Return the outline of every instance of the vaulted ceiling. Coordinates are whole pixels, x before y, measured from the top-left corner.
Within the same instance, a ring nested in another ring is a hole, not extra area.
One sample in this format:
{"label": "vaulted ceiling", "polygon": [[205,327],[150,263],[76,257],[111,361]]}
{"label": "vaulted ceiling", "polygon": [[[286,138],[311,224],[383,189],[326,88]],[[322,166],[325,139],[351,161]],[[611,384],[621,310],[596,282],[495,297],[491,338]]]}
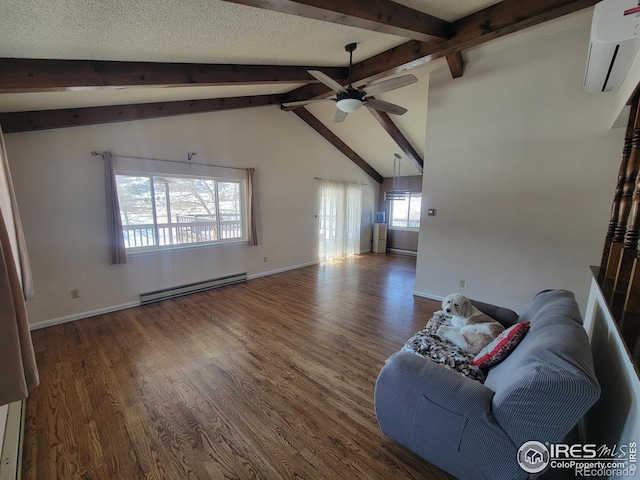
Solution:
{"label": "vaulted ceiling", "polygon": [[[349,58],[345,45],[356,41],[353,74],[355,86],[411,71],[419,82],[375,97],[410,109],[404,116],[381,114],[362,108],[337,125],[332,122],[336,104],[329,102],[293,109],[294,113],[378,181],[393,174],[393,151],[401,152],[406,161],[403,174],[418,174],[422,169],[428,76],[433,68],[449,68],[453,79],[464,75],[465,52],[490,41],[592,6],[595,0],[471,0],[459,3],[448,0],[350,0],[238,0],[228,1],[186,0],[178,3],[172,0],[0,0],[0,124],[6,133],[243,108],[251,108],[330,96],[333,92],[306,72],[317,68],[345,85]],[[376,129],[382,132],[367,137],[384,138],[381,145],[363,144],[358,138]]]}

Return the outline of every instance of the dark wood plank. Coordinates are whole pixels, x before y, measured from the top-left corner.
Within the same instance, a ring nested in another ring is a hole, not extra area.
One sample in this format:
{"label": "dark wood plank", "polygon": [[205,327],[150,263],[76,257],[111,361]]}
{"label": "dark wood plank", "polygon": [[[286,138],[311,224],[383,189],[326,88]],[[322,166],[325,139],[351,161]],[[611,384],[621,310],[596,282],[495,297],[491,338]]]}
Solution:
{"label": "dark wood plank", "polygon": [[368,254],[341,262],[309,267],[172,300],[103,315],[32,332],[42,383],[27,399],[23,467],[23,479],[66,478],[112,479],[117,478],[227,478],[400,479],[404,478],[449,479],[448,475],[385,437],[378,428],[373,406],[374,380],[387,357],[394,352],[440,308],[439,302],[414,297],[415,257]]}
{"label": "dark wood plank", "polygon": [[[444,42],[438,43],[412,40],[354,65],[353,72],[354,82],[368,82],[417,67],[429,62],[467,49],[508,34],[593,6],[598,0],[504,0],[504,1],[463,18],[453,23],[453,36]],[[331,90],[320,84],[302,86],[286,94],[283,102],[301,101],[326,96]]]}
{"label": "dark wood plank", "polygon": [[[633,265],[638,253],[638,240],[640,233],[640,165],[637,165],[640,158],[637,151],[640,143],[640,136],[638,136],[638,128],[640,119],[636,101],[636,108],[630,116],[629,125],[633,124],[630,153],[629,151],[628,158],[635,157],[631,160],[627,159],[625,170],[620,169],[612,211],[620,215],[620,209],[628,209],[628,217],[624,233],[623,248],[618,261],[613,290],[610,301],[610,307],[614,318],[621,318],[632,274]],[[636,163],[635,180],[630,187],[627,176],[634,173],[630,171],[630,160]],[[613,235],[609,248],[611,251],[611,244],[619,240],[615,235],[617,223],[614,222]],[[627,150],[627,142],[625,138],[625,146],[623,150],[623,165],[625,162],[625,154]],[[628,194],[629,186],[633,193]],[[626,133],[629,134],[629,126]]]}
{"label": "dark wood plank", "polygon": [[372,109],[368,109],[374,117],[405,154],[407,157],[416,167],[422,174],[424,162],[422,158],[409,142],[407,139],[387,113]]}
{"label": "dark wood plank", "polygon": [[388,0],[352,0],[348,2],[339,0],[224,0],[229,2],[256,7],[293,15],[370,30],[423,41],[432,41],[438,39],[445,39],[451,36],[451,24],[428,14]]}
{"label": "dark wood plank", "polygon": [[292,110],[294,113],[330,143],[375,180],[377,183],[383,183],[383,177],[372,167],[345,143],[304,107],[300,107]]}
{"label": "dark wood plank", "polygon": [[[633,197],[640,168],[640,106],[637,111],[632,113],[633,119],[633,131],[631,145],[631,149],[624,174],[618,206],[617,218],[613,233],[613,237],[609,249],[609,255],[602,285],[602,290],[607,299],[612,303],[616,284],[622,281],[619,277],[621,262],[625,248],[625,239],[630,214],[633,202]],[[624,265],[624,275],[629,274],[631,266]],[[627,282],[623,287],[620,283],[619,289],[626,293]],[[633,236],[636,240],[637,246],[637,232]]]}
{"label": "dark wood plank", "polygon": [[0,123],[5,133],[9,133],[107,123],[182,115],[234,109],[250,108],[254,107],[280,104],[281,98],[277,95],[265,95],[261,96],[235,97],[224,98],[151,103],[52,110],[5,113],[0,113]]}
{"label": "dark wood plank", "polygon": [[598,280],[602,286],[606,271],[615,230],[618,220],[619,213],[628,162],[630,157],[636,117],[638,110],[638,96],[635,96],[631,106],[623,147],[622,158],[618,175],[617,183],[612,203],[610,220],[605,240],[600,266],[600,273]]}
{"label": "dark wood plank", "polygon": [[[436,59],[448,56],[499,37],[594,5],[598,0],[504,0],[504,1],[461,19],[451,24],[455,35],[441,43],[412,40],[354,65],[353,74],[354,82],[367,82],[405,71]],[[93,107],[96,109],[51,110],[46,113],[20,112],[0,114],[0,121],[6,133],[81,125],[121,121],[125,111],[131,116],[127,119],[149,118],[219,110],[227,99],[183,101],[164,104],[129,105],[114,107]],[[325,96],[330,93],[328,87],[318,83],[310,83],[279,97],[279,103],[302,101]],[[239,100],[235,103],[243,105],[229,108],[245,108],[264,105],[258,99],[274,96],[249,97],[245,102]],[[42,74],[42,89],[53,88],[45,78],[47,74]],[[174,72],[179,81],[185,81],[184,72]],[[215,75],[210,74],[207,81],[213,81]],[[146,76],[138,70],[139,78]],[[188,107],[199,104],[199,108]],[[344,77],[344,75],[337,75],[333,78]],[[323,66],[321,71],[328,72]],[[167,104],[176,104],[172,108]],[[307,73],[298,72],[301,76]],[[136,77],[135,72],[130,77]]]}
{"label": "dark wood plank", "polygon": [[146,87],[161,86],[196,86],[241,84],[310,83],[318,81],[306,72],[320,68],[334,79],[341,80],[348,78],[348,67],[285,66],[269,65],[209,64],[136,62],[79,60],[56,60],[0,58],[0,93],[14,93],[36,91],[56,91],[76,87],[110,88],[128,86]]}
{"label": "dark wood plank", "polygon": [[446,59],[453,79],[462,77],[464,68],[464,62],[461,51],[457,51],[457,52],[447,55]]}

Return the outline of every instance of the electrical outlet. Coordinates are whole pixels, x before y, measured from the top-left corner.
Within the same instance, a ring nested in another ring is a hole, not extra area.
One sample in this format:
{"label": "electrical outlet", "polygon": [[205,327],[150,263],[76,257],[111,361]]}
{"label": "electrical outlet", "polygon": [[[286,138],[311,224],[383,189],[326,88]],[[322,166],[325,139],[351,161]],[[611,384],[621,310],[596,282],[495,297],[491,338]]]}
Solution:
{"label": "electrical outlet", "polygon": [[465,280],[461,279],[459,282],[459,287],[461,288],[465,288],[466,282]]}
{"label": "electrical outlet", "polygon": [[79,289],[73,289],[69,292],[71,293],[71,298],[76,299],[80,297]]}

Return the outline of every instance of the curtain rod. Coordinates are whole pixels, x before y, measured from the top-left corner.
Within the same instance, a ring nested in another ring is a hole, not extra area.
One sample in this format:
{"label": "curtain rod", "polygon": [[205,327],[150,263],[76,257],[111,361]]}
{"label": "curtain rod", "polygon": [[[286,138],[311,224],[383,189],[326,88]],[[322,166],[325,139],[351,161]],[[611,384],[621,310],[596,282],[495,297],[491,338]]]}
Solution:
{"label": "curtain rod", "polygon": [[[148,160],[154,161],[171,163],[188,164],[189,166],[194,165],[223,168],[232,169],[243,170],[247,170],[247,168],[235,167],[202,163],[194,162],[191,161],[192,156],[195,156],[195,152],[188,154],[189,161],[178,160],[160,159],[148,157],[112,154],[113,157],[133,159]],[[104,157],[104,152],[92,151],[91,154],[93,156],[100,156]]]}
{"label": "curtain rod", "polygon": [[[314,177],[315,180],[326,180],[339,182],[348,183],[357,183],[359,182],[354,182],[342,181],[326,179],[319,177]],[[359,185],[368,185],[368,183],[359,183]]]}

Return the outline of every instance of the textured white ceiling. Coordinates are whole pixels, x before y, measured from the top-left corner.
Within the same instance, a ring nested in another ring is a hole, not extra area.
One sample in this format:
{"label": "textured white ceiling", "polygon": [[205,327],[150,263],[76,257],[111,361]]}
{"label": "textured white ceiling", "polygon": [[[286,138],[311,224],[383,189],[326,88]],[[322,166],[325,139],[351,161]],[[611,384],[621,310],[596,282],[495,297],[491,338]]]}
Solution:
{"label": "textured white ceiling", "polygon": [[[344,45],[353,42],[359,43],[353,57],[356,62],[406,42],[406,38],[214,0],[0,0],[0,57],[22,58],[112,60],[131,61],[340,66],[349,65]],[[35,110],[281,93],[294,89],[297,84],[205,87],[139,88],[9,94],[0,94],[0,112]],[[341,125],[332,122],[335,105],[329,103],[310,107],[311,111],[370,164],[384,176],[393,176],[392,157],[399,149],[365,108],[353,113]],[[420,78],[419,83],[382,95],[378,98],[405,106],[410,111],[402,117],[393,116],[394,121],[419,153],[423,153],[429,71],[447,64],[442,60],[411,71]],[[395,0],[399,3],[449,21],[455,20],[498,2],[494,0]],[[545,25],[497,40],[479,48],[489,52],[516,41],[522,35],[535,35],[538,28],[548,29]],[[408,161],[403,161],[403,174],[417,174]],[[562,29],[562,21],[555,20],[556,30]],[[473,50],[465,53],[465,58],[473,58]]]}
{"label": "textured white ceiling", "polygon": [[[180,62],[321,65],[348,65],[348,58],[343,48],[347,43],[358,42],[358,50],[353,54],[356,62],[405,42],[405,38],[214,0],[0,0],[0,56],[6,57]],[[449,21],[457,19],[498,2],[494,0],[400,0],[399,3]]]}
{"label": "textured white ceiling", "polygon": [[194,0],[2,0],[0,20],[0,56],[8,57],[173,62],[322,65],[348,65],[348,57],[343,46],[351,42],[359,42],[359,48],[354,54],[354,60],[363,59],[404,42],[404,38],[220,1]]}

